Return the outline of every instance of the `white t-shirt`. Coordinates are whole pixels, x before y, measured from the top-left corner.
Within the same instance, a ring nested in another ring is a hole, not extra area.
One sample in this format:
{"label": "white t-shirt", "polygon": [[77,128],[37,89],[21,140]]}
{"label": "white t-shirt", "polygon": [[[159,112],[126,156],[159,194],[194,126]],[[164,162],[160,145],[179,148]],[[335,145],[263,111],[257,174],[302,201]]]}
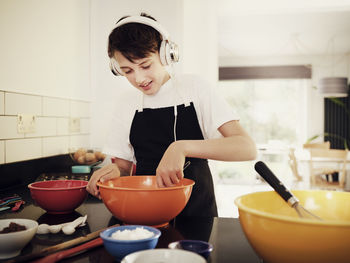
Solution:
{"label": "white t-shirt", "polygon": [[106,143],[103,149],[103,153],[130,161],[136,162],[132,145],[130,143],[129,137],[132,121],[136,110],[142,110],[142,108],[160,108],[183,104],[188,105],[193,102],[204,139],[218,138],[222,135],[218,132],[218,128],[225,123],[232,120],[240,120],[236,113],[219,94],[204,81],[198,77],[193,75],[181,75],[167,81],[155,95],[145,95],[141,92],[136,96],[131,94],[119,98],[116,107],[116,111],[113,118]]}

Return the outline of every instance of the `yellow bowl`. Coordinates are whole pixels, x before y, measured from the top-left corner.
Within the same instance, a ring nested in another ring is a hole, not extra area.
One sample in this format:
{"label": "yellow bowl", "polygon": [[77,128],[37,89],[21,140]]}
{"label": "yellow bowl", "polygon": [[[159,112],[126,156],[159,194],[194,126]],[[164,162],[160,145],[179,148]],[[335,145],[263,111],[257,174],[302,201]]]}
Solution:
{"label": "yellow bowl", "polygon": [[241,196],[235,199],[235,203],[239,211],[239,219],[244,232],[251,245],[259,256],[267,262],[272,263],[327,263],[334,262],[341,263],[350,262],[350,193],[345,192],[306,190],[291,191],[300,200],[300,204],[313,213],[321,217],[324,220],[320,221],[311,219],[299,218],[295,210],[292,208],[274,191],[260,192],[253,193]]}

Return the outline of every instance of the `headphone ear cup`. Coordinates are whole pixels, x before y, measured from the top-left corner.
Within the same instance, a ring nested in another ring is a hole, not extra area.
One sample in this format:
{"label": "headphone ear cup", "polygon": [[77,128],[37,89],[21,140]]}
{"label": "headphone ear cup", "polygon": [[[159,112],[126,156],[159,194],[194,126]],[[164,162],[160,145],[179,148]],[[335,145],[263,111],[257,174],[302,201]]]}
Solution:
{"label": "headphone ear cup", "polygon": [[167,58],[166,55],[166,51],[167,41],[165,40],[164,39],[161,43],[159,51],[160,60],[163,66],[167,66],[168,64]]}
{"label": "headphone ear cup", "polygon": [[170,43],[167,41],[165,45],[165,60],[167,61],[167,65],[169,65],[173,63],[173,62],[170,55]]}
{"label": "headphone ear cup", "polygon": [[171,63],[175,63],[179,61],[179,50],[177,44],[173,42],[170,42],[168,43],[169,49],[168,51],[169,61],[171,61]]}
{"label": "headphone ear cup", "polygon": [[179,54],[178,47],[174,42],[170,42],[167,40],[163,40],[160,47],[159,52],[160,59],[163,66],[166,66],[179,61]]}
{"label": "headphone ear cup", "polygon": [[117,61],[113,58],[111,58],[110,61],[110,68],[112,73],[117,76],[122,76],[123,74],[122,70],[121,70]]}

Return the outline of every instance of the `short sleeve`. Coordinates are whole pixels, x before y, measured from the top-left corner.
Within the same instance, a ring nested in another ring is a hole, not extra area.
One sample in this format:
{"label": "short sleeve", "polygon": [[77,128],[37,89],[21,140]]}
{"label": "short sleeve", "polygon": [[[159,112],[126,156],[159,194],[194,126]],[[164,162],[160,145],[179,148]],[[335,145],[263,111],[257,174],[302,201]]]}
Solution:
{"label": "short sleeve", "polygon": [[203,133],[204,138],[213,138],[222,137],[218,130],[218,128],[227,122],[234,120],[239,120],[239,117],[235,110],[230,106],[222,95],[218,93],[218,90],[211,86],[205,81],[199,78],[199,79],[195,81],[195,86],[197,101],[196,109],[197,113]]}
{"label": "short sleeve", "polygon": [[115,106],[115,108],[107,136],[105,144],[103,148],[103,153],[129,161],[134,162],[134,153],[133,148],[130,142],[129,137],[131,125],[135,111],[135,107],[132,105],[120,102],[126,101],[130,101],[130,98],[124,100],[120,97],[118,100],[119,104]]}

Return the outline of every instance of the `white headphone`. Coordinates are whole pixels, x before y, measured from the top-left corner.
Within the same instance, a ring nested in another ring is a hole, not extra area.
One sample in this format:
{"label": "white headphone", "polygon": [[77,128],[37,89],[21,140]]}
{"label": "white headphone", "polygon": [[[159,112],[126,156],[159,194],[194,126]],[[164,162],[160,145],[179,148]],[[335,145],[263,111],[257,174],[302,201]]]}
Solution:
{"label": "white headphone", "polygon": [[[116,24],[116,28],[125,24],[130,23],[138,23],[150,26],[156,30],[161,34],[163,39],[160,46],[159,53],[160,59],[163,66],[171,65],[171,64],[179,61],[179,52],[177,44],[170,40],[168,32],[157,22],[150,18],[142,16],[130,16],[120,21]],[[112,57],[110,60],[110,68],[113,74],[117,76],[123,75],[123,73],[119,66],[117,61]]]}

